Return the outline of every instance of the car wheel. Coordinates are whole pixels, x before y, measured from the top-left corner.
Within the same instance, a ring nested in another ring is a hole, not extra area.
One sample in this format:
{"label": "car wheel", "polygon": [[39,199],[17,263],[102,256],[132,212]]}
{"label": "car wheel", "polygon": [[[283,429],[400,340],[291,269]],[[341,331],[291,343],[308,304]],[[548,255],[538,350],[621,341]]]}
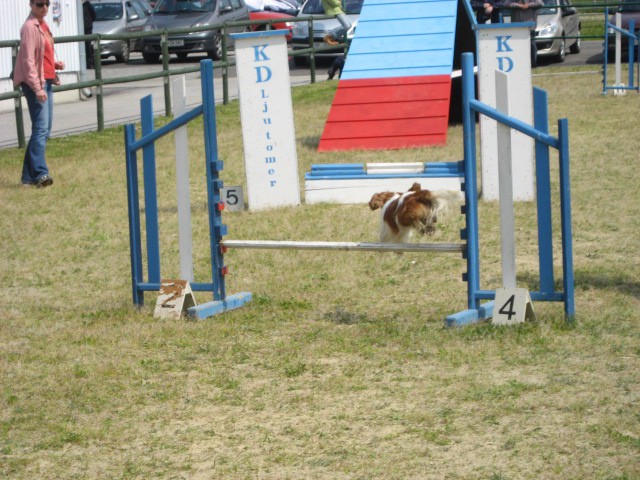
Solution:
{"label": "car wheel", "polygon": [[186,52],[181,52],[176,54],[177,58],[182,61],[186,60],[188,56],[188,53]]}
{"label": "car wheel", "polygon": [[130,56],[130,52],[129,45],[128,41],[122,41],[122,51],[120,55],[116,55],[115,58],[118,63],[127,63],[129,60]]}
{"label": "car wheel", "polygon": [[561,63],[565,61],[566,53],[566,40],[563,38],[561,38],[558,52],[555,58],[557,62]]}
{"label": "car wheel", "polygon": [[153,64],[158,63],[159,59],[159,54],[153,53],[143,53],[143,59],[145,63],[149,64]]}
{"label": "car wheel", "polygon": [[222,38],[219,32],[214,35],[213,42],[214,46],[213,50],[208,51],[207,54],[210,59],[218,61],[222,59]]}
{"label": "car wheel", "polygon": [[579,38],[581,34],[580,29],[578,29],[576,34],[578,37],[575,41],[575,43],[571,45],[570,50],[571,54],[576,54],[580,53],[581,49],[581,38]]}

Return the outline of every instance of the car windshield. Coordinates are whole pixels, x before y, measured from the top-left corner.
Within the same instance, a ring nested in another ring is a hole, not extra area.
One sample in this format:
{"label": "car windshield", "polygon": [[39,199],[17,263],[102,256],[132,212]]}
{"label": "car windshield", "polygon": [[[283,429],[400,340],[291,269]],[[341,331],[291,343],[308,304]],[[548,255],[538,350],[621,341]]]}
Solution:
{"label": "car windshield", "polygon": [[157,4],[154,13],[159,14],[172,14],[186,12],[213,12],[216,7],[216,0],[160,0]]}
{"label": "car windshield", "polygon": [[121,19],[123,16],[123,6],[121,2],[115,3],[97,3],[96,1],[93,5],[96,15],[96,21],[109,21]]}
{"label": "car windshield", "polygon": [[629,0],[629,1],[622,2],[624,3],[619,7],[619,12],[640,12],[640,4],[637,3],[637,0]]}
{"label": "car windshield", "polygon": [[[308,0],[305,4],[301,12],[301,15],[324,14],[324,10],[321,0]],[[360,14],[364,0],[346,0],[345,5],[347,15],[348,14]]]}
{"label": "car windshield", "polygon": [[538,14],[541,15],[547,15],[554,14],[557,12],[558,0],[543,0],[544,4],[544,7],[542,7],[538,10]]}

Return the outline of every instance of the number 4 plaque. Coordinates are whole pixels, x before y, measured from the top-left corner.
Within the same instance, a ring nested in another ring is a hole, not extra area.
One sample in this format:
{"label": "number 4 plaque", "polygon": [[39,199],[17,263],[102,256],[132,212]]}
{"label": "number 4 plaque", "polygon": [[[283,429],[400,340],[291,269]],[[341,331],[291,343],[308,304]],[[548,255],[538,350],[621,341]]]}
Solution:
{"label": "number 4 plaque", "polygon": [[528,319],[535,320],[535,315],[529,292],[523,288],[503,288],[496,291],[493,314],[492,323],[496,325],[509,325],[523,323]]}

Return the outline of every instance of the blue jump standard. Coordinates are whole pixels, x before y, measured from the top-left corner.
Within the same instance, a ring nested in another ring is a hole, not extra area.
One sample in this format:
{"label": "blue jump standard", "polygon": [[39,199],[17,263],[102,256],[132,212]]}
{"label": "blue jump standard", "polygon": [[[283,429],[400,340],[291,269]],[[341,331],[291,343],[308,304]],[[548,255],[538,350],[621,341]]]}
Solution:
{"label": "blue jump standard", "polygon": [[[189,315],[200,319],[240,307],[251,300],[251,294],[245,292],[229,296],[226,295],[225,278],[226,268],[219,242],[228,230],[222,222],[221,212],[223,208],[221,193],[223,183],[218,174],[223,168],[223,163],[218,156],[215,108],[213,85],[213,61],[204,59],[200,64],[203,103],[156,130],[154,125],[151,95],[141,99],[141,138],[137,139],[135,124],[125,125],[125,145],[130,241],[132,288],[134,305],[143,306],[145,291],[159,291],[161,282],[160,263],[160,250],[156,178],[155,141],[201,115],[203,116],[207,189],[212,282],[208,283],[191,283],[193,291],[208,291],[213,293],[213,301],[188,309]],[[148,280],[144,282],[142,246],[137,153],[141,149],[143,154],[143,183],[145,206],[145,219]]]}

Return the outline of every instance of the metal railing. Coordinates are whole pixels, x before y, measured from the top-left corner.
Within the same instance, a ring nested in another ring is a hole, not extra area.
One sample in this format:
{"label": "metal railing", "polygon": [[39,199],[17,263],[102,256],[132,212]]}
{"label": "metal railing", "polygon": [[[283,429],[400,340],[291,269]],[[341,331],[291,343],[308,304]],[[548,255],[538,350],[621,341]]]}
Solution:
{"label": "metal railing", "polygon": [[[168,37],[173,34],[201,32],[219,30],[222,34],[222,59],[214,63],[214,69],[222,69],[222,102],[226,105],[229,101],[229,68],[235,66],[235,59],[228,56],[228,42],[229,30],[234,27],[246,27],[254,25],[263,25],[268,29],[272,29],[274,24],[304,22],[308,22],[309,42],[307,48],[297,49],[289,49],[288,56],[309,56],[309,62],[311,83],[316,83],[316,54],[346,52],[347,45],[317,47],[314,37],[313,21],[336,18],[332,15],[317,15],[276,19],[232,22],[196,28],[168,29],[115,35],[99,34],[56,37],[56,43],[66,43],[92,41],[94,45],[95,80],[81,81],[53,87],[55,92],[86,89],[91,88],[95,89],[97,112],[97,131],[104,131],[104,102],[103,87],[113,85],[159,78],[163,78],[165,113],[167,117],[171,115],[170,76],[199,72],[199,65],[174,68],[169,68],[169,56]],[[101,63],[101,40],[121,40],[128,41],[161,36],[161,59],[162,69],[156,72],[107,78],[103,78]],[[18,144],[22,149],[25,145],[24,123],[21,99],[22,95],[20,88],[14,88],[12,92],[0,93],[0,100],[14,100],[14,106]],[[621,3],[575,3],[573,7],[595,13],[604,11],[608,20],[608,7],[618,7]],[[12,48],[12,65],[15,65],[19,40],[0,41],[0,48]],[[565,39],[579,38],[584,39],[603,39],[598,35],[564,36]],[[466,12],[472,24],[477,22],[469,4],[465,1]],[[604,37],[605,45],[607,40],[607,29],[605,26]],[[553,40],[560,37],[550,37],[545,40]]]}
{"label": "metal railing", "polygon": [[[185,67],[169,68],[169,56],[168,37],[173,34],[213,31],[220,31],[222,35],[222,59],[214,63],[214,69],[222,69],[222,103],[226,105],[229,101],[229,67],[235,66],[235,59],[228,56],[228,39],[230,29],[237,27],[249,27],[253,25],[264,25],[266,29],[272,29],[274,24],[300,22],[308,22],[309,46],[303,49],[289,50],[288,56],[309,56],[311,83],[316,83],[315,54],[325,52],[329,53],[345,51],[347,45],[319,47],[315,45],[313,34],[313,21],[336,18],[332,15],[309,17],[295,17],[284,19],[251,20],[232,22],[195,28],[168,29],[122,34],[97,34],[56,37],[56,43],[69,43],[91,41],[94,46],[94,57],[95,79],[54,86],[53,91],[58,92],[93,88],[96,97],[97,117],[97,131],[103,131],[105,127],[104,118],[104,86],[140,81],[158,78],[163,78],[165,114],[171,116],[171,107],[170,76],[183,75],[200,71],[199,65]],[[155,72],[107,78],[103,78],[101,60],[102,55],[101,40],[119,40],[123,41],[140,40],[146,37],[157,37],[161,37],[161,58],[162,70]],[[22,93],[18,86],[12,92],[0,93],[0,101],[13,100],[16,123],[16,132],[18,139],[18,146],[23,149],[26,145],[21,97]],[[12,48],[12,66],[15,66],[19,43],[18,39],[9,41],[0,41],[0,48]]]}

